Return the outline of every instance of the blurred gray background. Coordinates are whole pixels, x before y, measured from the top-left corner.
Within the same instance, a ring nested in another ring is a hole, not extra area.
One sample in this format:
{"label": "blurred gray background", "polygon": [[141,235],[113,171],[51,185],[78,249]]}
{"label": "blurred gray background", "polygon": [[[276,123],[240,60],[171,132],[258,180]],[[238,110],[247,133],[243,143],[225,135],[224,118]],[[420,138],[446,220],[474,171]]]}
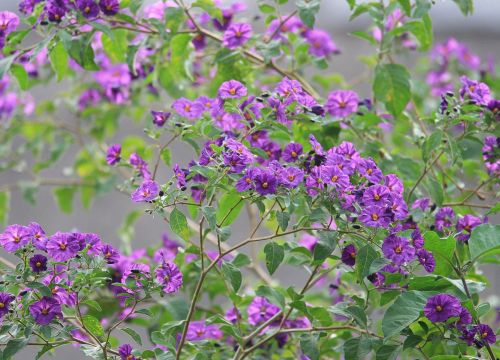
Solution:
{"label": "blurred gray background", "polygon": [[[119,245],[117,230],[121,225],[124,217],[131,211],[139,208],[125,196],[111,193],[94,201],[92,208],[88,211],[80,207],[77,196],[75,210],[71,215],[62,214],[54,204],[51,187],[41,187],[38,193],[36,207],[26,203],[19,192],[13,192],[11,199],[11,209],[9,223],[27,224],[31,221],[38,221],[49,234],[58,230],[67,231],[77,228],[81,231],[94,232],[100,235],[104,241]],[[457,6],[450,0],[437,0],[431,11],[434,28],[435,41],[440,42],[451,36],[468,44],[483,60],[492,55],[495,59],[500,59],[500,0],[476,0],[474,15],[465,18],[460,12]],[[365,29],[369,22],[366,16],[362,16],[351,23],[347,22],[349,11],[346,0],[324,0],[318,17],[317,26],[329,31],[342,53],[332,59],[328,73],[337,72],[341,74],[348,80],[362,72],[363,64],[357,59],[360,55],[372,53],[372,49],[366,42],[348,35],[353,31]],[[168,224],[158,218],[143,216],[135,225],[136,234],[132,243],[134,248],[157,244],[161,241],[161,234],[168,230]],[[175,144],[173,151],[174,162],[185,164],[191,159],[192,151],[182,144]],[[64,166],[71,165],[74,152],[69,151],[62,160],[63,166],[43,173],[41,177],[63,177]],[[67,346],[56,353],[54,359],[85,359],[80,350]],[[486,268],[489,278],[496,282],[488,292],[489,301],[497,305],[500,286],[500,280],[495,277],[494,270]],[[287,269],[282,267],[277,274],[285,282],[298,285],[303,283],[306,274],[287,274]],[[14,182],[22,177],[13,171],[0,174],[0,186]],[[33,93],[36,99],[47,98],[55,95],[58,90],[54,87],[53,92],[46,89],[34,88]],[[142,129],[131,123],[123,127],[117,139],[127,134],[141,134]],[[5,10],[17,11],[18,0],[0,0],[0,11]],[[245,220],[240,220],[236,224],[232,234],[248,234],[249,226]],[[256,13],[256,1],[246,0],[248,8],[242,16],[250,20]],[[32,351],[26,350],[18,355],[17,359],[34,359]],[[160,177],[167,175],[167,170],[159,171]],[[366,91],[366,84],[361,84],[360,91]],[[285,9],[282,14],[288,14]]]}

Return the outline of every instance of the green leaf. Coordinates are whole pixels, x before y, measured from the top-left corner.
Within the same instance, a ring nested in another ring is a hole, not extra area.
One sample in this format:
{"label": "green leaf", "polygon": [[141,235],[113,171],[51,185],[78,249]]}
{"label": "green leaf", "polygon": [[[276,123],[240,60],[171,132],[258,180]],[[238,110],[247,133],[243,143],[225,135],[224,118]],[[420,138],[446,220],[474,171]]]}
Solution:
{"label": "green leaf", "polygon": [[421,293],[417,291],[407,291],[409,292],[402,293],[396,300],[387,310],[382,321],[382,328],[385,338],[388,338],[400,333],[404,329],[418,319],[427,301],[426,297]]}
{"label": "green leaf", "polygon": [[82,302],[82,303],[94,309],[99,312],[102,312],[102,309],[98,302],[94,300],[89,299]]}
{"label": "green leaf", "polygon": [[49,51],[49,58],[53,69],[56,74],[57,81],[61,81],[67,73],[69,69],[68,60],[69,62],[69,57],[67,52],[64,46],[60,41]]}
{"label": "green leaf", "polygon": [[215,208],[211,206],[203,206],[201,209],[204,216],[208,223],[211,230],[215,229],[217,225],[216,212]]}
{"label": "green leaf", "polygon": [[398,355],[400,351],[400,346],[398,345],[383,345],[377,350],[376,355],[376,360],[396,360]]}
{"label": "green leaf", "polygon": [[82,320],[83,324],[87,330],[91,333],[96,336],[103,336],[104,334],[104,330],[101,324],[98,319],[90,315],[83,315]]}
{"label": "green leaf", "polygon": [[138,344],[142,346],[142,340],[140,335],[134,330],[130,328],[122,328],[121,330],[130,335],[133,340]]}
{"label": "green leaf", "polygon": [[282,262],[284,258],[284,248],[280,245],[275,242],[271,242],[265,245],[264,250],[266,257],[266,266],[271,276],[273,274]]}
{"label": "green leaf", "polygon": [[290,218],[290,214],[285,212],[278,212],[276,216],[277,216],[277,220],[279,225],[282,230],[282,231],[286,231]]}
{"label": "green leaf", "polygon": [[500,225],[483,224],[474,228],[468,242],[469,246],[469,249],[472,261],[475,261],[482,256],[487,255],[498,254],[500,251]]}
{"label": "green leaf", "polygon": [[7,225],[10,203],[10,192],[6,191],[2,192],[0,192],[0,226],[4,226]]}
{"label": "green leaf", "polygon": [[453,268],[451,264],[453,256],[455,249],[456,243],[455,239],[451,236],[445,239],[440,238],[437,233],[433,232],[426,232],[424,235],[425,242],[424,243],[424,248],[432,253],[435,259],[436,263],[434,274],[439,275],[445,276],[449,276],[453,272]]}
{"label": "green leaf", "polygon": [[370,269],[372,264],[375,260],[379,258],[378,253],[369,245],[364,245],[358,252],[356,259],[356,271],[358,280],[362,282],[365,277],[371,274]]}
{"label": "green leaf", "polygon": [[398,0],[398,2],[400,5],[405,14],[406,15],[410,17],[411,15],[411,7],[410,0]]}
{"label": "green leaf", "polygon": [[345,360],[363,360],[367,358],[366,356],[370,353],[372,348],[370,339],[367,336],[363,335],[356,338],[351,338],[345,342],[343,347],[345,358]]}
{"label": "green leaf", "polygon": [[321,231],[319,234],[319,240],[314,248],[313,257],[314,261],[321,262],[325,260],[334,250],[336,246],[338,233],[329,231]]}
{"label": "green leaf", "polygon": [[440,131],[436,131],[431,134],[425,141],[423,145],[422,151],[422,155],[423,161],[427,163],[430,159],[431,155],[433,151],[437,150],[442,140],[443,133]]}
{"label": "green leaf", "polygon": [[320,358],[320,354],[318,344],[318,340],[317,335],[309,333],[304,333],[306,334],[301,334],[300,339],[300,344],[302,352],[311,360],[319,360]]}
{"label": "green leaf", "polygon": [[375,77],[373,85],[373,90],[376,98],[385,104],[387,110],[395,117],[399,116],[406,107],[411,98],[410,75],[408,71],[404,66],[397,64],[380,64],[375,69]]}
{"label": "green leaf", "polygon": [[29,87],[29,78],[27,73],[25,69],[22,65],[17,64],[13,64],[10,69],[11,74],[15,77],[19,85],[20,89],[24,91],[28,89]]}
{"label": "green leaf", "polygon": [[251,264],[251,260],[248,255],[240,253],[236,255],[232,262],[235,266],[239,268]]}
{"label": "green leaf", "polygon": [[360,325],[364,327],[366,327],[367,323],[367,317],[365,312],[364,309],[358,306],[350,306],[345,309],[346,312]]}
{"label": "green leaf", "polygon": [[73,209],[73,201],[76,190],[74,187],[60,187],[62,188],[57,188],[53,191],[55,198],[57,204],[59,208],[63,213],[70,214]]}
{"label": "green leaf", "polygon": [[176,208],[174,208],[170,215],[170,226],[173,232],[180,236],[183,239],[187,241],[189,240],[189,230],[187,221],[186,217],[181,211]]}
{"label": "green leaf", "polygon": [[453,0],[458,6],[459,7],[461,12],[466,16],[472,13],[474,9],[473,2],[473,0]]}
{"label": "green leaf", "polygon": [[240,271],[234,264],[227,262],[223,262],[221,268],[222,272],[227,280],[229,281],[235,292],[237,292],[239,289],[241,285],[242,281],[242,276]]}
{"label": "green leaf", "polygon": [[244,204],[241,200],[241,195],[234,190],[232,190],[224,194],[219,201],[218,205],[217,216],[217,221],[220,226],[227,226],[234,222],[236,219]]}
{"label": "green leaf", "polygon": [[105,33],[102,36],[102,43],[105,53],[109,56],[113,63],[126,63],[128,50],[127,30],[121,29],[112,30],[113,37],[111,37]]}
{"label": "green leaf", "polygon": [[423,184],[432,199],[436,204],[436,205],[440,206],[443,204],[444,198],[444,192],[441,183],[440,183],[433,177],[428,177],[424,182]]}
{"label": "green leaf", "polygon": [[279,306],[279,307],[283,309],[285,305],[285,297],[279,292],[277,290],[270,287],[268,286],[262,285],[257,288],[256,293],[257,295],[262,296],[266,298],[272,303]]}
{"label": "green leaf", "polygon": [[196,0],[192,5],[192,7],[198,7],[206,11],[212,18],[216,18],[220,20],[222,20],[222,11],[215,4],[213,0]]}
{"label": "green leaf", "polygon": [[273,6],[264,3],[259,5],[259,10],[264,13],[269,14],[271,14],[275,12],[276,10]]}
{"label": "green leaf", "polygon": [[185,63],[188,61],[192,48],[192,46],[190,45],[192,37],[190,34],[178,34],[173,37],[171,43],[171,59],[170,61],[172,69],[174,72],[174,74],[178,74],[184,77],[188,76],[187,75]]}
{"label": "green leaf", "polygon": [[302,20],[307,27],[312,28],[314,27],[315,19],[316,14],[320,11],[320,0],[311,0],[307,1],[303,0],[297,0],[296,5],[300,19]]}
{"label": "green leaf", "polygon": [[8,360],[12,358],[12,357],[26,346],[29,340],[28,338],[25,338],[21,339],[12,339],[8,341],[3,351],[2,358],[2,360]]}
{"label": "green leaf", "polygon": [[0,59],[0,79],[8,72],[16,56],[15,55],[11,55],[2,59]]}

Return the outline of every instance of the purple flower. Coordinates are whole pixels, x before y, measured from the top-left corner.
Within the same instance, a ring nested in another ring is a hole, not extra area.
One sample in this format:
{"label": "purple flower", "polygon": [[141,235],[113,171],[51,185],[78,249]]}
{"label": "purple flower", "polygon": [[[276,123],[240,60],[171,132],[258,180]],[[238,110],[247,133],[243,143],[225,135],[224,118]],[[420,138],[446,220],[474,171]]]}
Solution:
{"label": "purple flower", "polygon": [[239,179],[235,185],[235,187],[238,192],[242,192],[247,190],[254,189],[255,185],[253,179],[257,172],[260,172],[260,169],[254,168],[248,168],[243,176]]}
{"label": "purple flower", "polygon": [[136,153],[132,153],[129,158],[129,163],[138,171],[140,176],[147,180],[151,179],[151,174],[148,168],[148,163],[144,160]]}
{"label": "purple flower", "polygon": [[6,37],[8,34],[16,30],[20,23],[19,18],[15,13],[8,11],[1,11],[0,14],[0,36]]}
{"label": "purple flower", "polygon": [[306,178],[305,185],[308,190],[309,195],[313,196],[317,194],[317,190],[322,190],[325,186],[325,182],[323,178],[323,170],[324,168],[320,166],[317,166],[312,168],[310,173],[308,177]]}
{"label": "purple flower", "polygon": [[198,119],[203,113],[205,109],[203,105],[196,101],[192,101],[185,98],[181,98],[174,101],[171,107],[181,116],[191,120]]}
{"label": "purple flower", "polygon": [[35,302],[29,306],[29,311],[31,315],[35,321],[38,325],[47,325],[56,317],[62,317],[61,305],[56,299],[49,297],[44,296],[41,300]]}
{"label": "purple flower", "polygon": [[367,188],[363,194],[362,200],[364,205],[370,205],[385,206],[390,200],[390,193],[389,189],[385,186],[381,185],[374,185]]}
{"label": "purple flower", "polygon": [[314,135],[310,134],[309,137],[309,141],[311,145],[314,152],[318,155],[324,155],[323,147],[321,145],[316,139]]}
{"label": "purple flower", "polygon": [[459,317],[462,310],[462,307],[459,300],[455,297],[451,295],[445,294],[439,294],[429,298],[424,308],[424,313],[427,318],[433,323],[438,322],[443,322],[447,321],[450,317]]}
{"label": "purple flower", "polygon": [[78,101],[78,107],[79,111],[82,111],[89,107],[98,105],[100,100],[101,100],[101,95],[99,91],[95,89],[91,88],[84,90],[81,94]]}
{"label": "purple flower", "polygon": [[100,0],[99,2],[99,6],[101,10],[105,15],[112,16],[118,13],[120,8],[120,5],[118,0]]}
{"label": "purple flower", "polygon": [[228,99],[232,98],[235,99],[247,96],[247,88],[243,84],[238,81],[234,80],[230,80],[221,84],[221,85],[218,91],[218,96],[223,99]]}
{"label": "purple flower", "polygon": [[191,341],[198,341],[210,339],[219,340],[221,339],[223,334],[219,327],[215,324],[206,325],[204,321],[190,321],[188,329],[186,336],[186,340]]}
{"label": "purple flower", "polygon": [[33,272],[37,273],[42,272],[47,270],[47,258],[44,256],[40,254],[36,254],[29,259],[29,263],[31,268]]}
{"label": "purple flower", "polygon": [[62,6],[58,4],[54,4],[54,2],[47,2],[46,6],[47,14],[48,18],[50,22],[61,23],[62,19],[66,14],[67,10],[65,6]]}
{"label": "purple flower", "polygon": [[431,252],[428,251],[424,249],[419,249],[417,252],[417,256],[420,263],[425,269],[426,271],[430,273],[434,272],[435,266],[436,264],[435,259]]}
{"label": "purple flower", "polygon": [[469,214],[466,214],[466,215],[458,220],[456,227],[457,231],[461,232],[460,234],[456,236],[457,240],[459,240],[465,242],[470,238],[470,235],[473,229],[477,226],[482,224],[483,222],[480,218]]}
{"label": "purple flower", "polygon": [[331,116],[344,118],[357,111],[358,108],[359,98],[356,92],[347,90],[337,90],[329,94],[325,107]]}
{"label": "purple flower", "polygon": [[0,295],[0,318],[4,316],[9,312],[10,304],[11,302],[15,300],[15,296],[11,294],[3,292],[1,292]]}
{"label": "purple flower", "polygon": [[169,118],[171,115],[171,113],[170,112],[166,112],[154,111],[152,109],[151,114],[153,118],[153,122],[156,126],[161,127],[162,127]]}
{"label": "purple flower", "polygon": [[133,349],[131,345],[129,344],[124,344],[120,346],[119,346],[118,350],[120,358],[120,360],[136,360],[136,357],[132,355],[132,351]]}
{"label": "purple flower", "polygon": [[359,165],[358,169],[359,173],[369,181],[373,183],[378,183],[382,180],[383,176],[383,175],[381,171],[377,166],[375,162],[371,159],[362,159],[359,163]]}
{"label": "purple flower", "polygon": [[315,247],[319,240],[316,236],[306,233],[304,233],[298,241],[300,245],[308,249],[311,253],[313,252]]}
{"label": "purple flower", "polygon": [[401,265],[410,261],[414,259],[415,253],[415,249],[410,245],[408,240],[405,238],[393,235],[391,235],[385,238],[382,246],[382,250],[385,257],[391,260],[396,264]]}
{"label": "purple flower", "polygon": [[159,192],[159,188],[158,184],[154,181],[150,180],[146,180],[132,193],[131,197],[134,202],[146,202],[151,201],[158,196]]}
{"label": "purple flower", "polygon": [[33,12],[34,8],[35,7],[37,3],[41,2],[41,0],[22,0],[19,4],[19,11],[24,14],[29,15]]}
{"label": "purple flower", "polygon": [[119,252],[110,245],[106,244],[101,249],[103,257],[108,264],[113,264],[118,262],[120,258],[120,256]]}
{"label": "purple flower", "polygon": [[286,109],[285,104],[283,104],[280,100],[273,97],[270,97],[268,100],[269,106],[274,110],[275,116],[277,121],[281,123],[288,123],[289,121],[286,115]]}
{"label": "purple flower", "polygon": [[3,234],[0,234],[0,243],[4,249],[8,252],[14,252],[21,248],[25,246],[29,243],[31,236],[31,231],[28,227],[16,224],[12,225],[9,225],[5,230]]}
{"label": "purple flower", "polygon": [[77,237],[73,233],[69,233],[57,232],[48,239],[47,245],[47,249],[48,255],[56,261],[60,262],[64,262],[76,256],[76,255],[80,249],[80,245]]}
{"label": "purple flower", "polygon": [[121,160],[121,145],[119,144],[112,144],[108,149],[106,158],[108,165],[113,165],[117,163]]}
{"label": "purple flower", "polygon": [[468,346],[472,346],[475,342],[476,328],[474,325],[473,327],[469,329],[465,327],[462,330],[461,328],[462,334],[460,337],[460,339],[464,340],[467,344]]}
{"label": "purple flower", "polygon": [[182,170],[178,164],[175,164],[173,168],[174,176],[176,177],[177,183],[177,187],[182,190],[184,190],[185,189],[187,184],[186,179],[186,175],[184,171]]}
{"label": "purple flower", "polygon": [[302,87],[299,81],[295,80],[291,80],[285,77],[277,85],[274,91],[286,99],[288,99],[287,104],[292,102],[301,98],[304,94]]}
{"label": "purple flower", "polygon": [[356,258],[357,252],[356,248],[353,244],[349,244],[342,250],[341,259],[343,263],[351,267],[355,265]]}
{"label": "purple flower", "polygon": [[287,167],[289,168],[285,168],[280,172],[279,176],[279,180],[281,184],[288,188],[295,188],[303,181],[304,177],[304,172],[300,169],[296,167]]}
{"label": "purple flower", "polygon": [[326,166],[323,170],[323,177],[325,181],[331,186],[338,190],[343,190],[350,186],[350,180],[348,176],[341,170],[336,166]]}
{"label": "purple flower", "polygon": [[484,145],[482,149],[483,157],[484,162],[489,174],[494,175],[500,176],[500,137],[492,136],[486,136],[484,140]]}
{"label": "purple flower", "polygon": [[488,86],[484,83],[479,82],[468,78],[465,76],[461,76],[460,80],[463,86],[460,90],[460,95],[463,99],[467,98],[479,105],[487,105],[491,99],[490,90]]}
{"label": "purple flower", "polygon": [[244,44],[251,38],[252,32],[252,28],[250,24],[244,23],[235,23],[230,25],[228,29],[224,32],[222,45],[230,49],[234,49]]}
{"label": "purple flower", "polygon": [[470,313],[466,308],[462,308],[461,313],[460,311],[459,319],[456,324],[458,326],[457,327],[461,328],[469,324],[471,324],[473,319],[471,314]]}
{"label": "purple flower", "polygon": [[455,214],[452,208],[448,207],[444,207],[439,209],[435,217],[435,226],[438,231],[442,231],[446,228],[452,227]]}
{"label": "purple flower", "polygon": [[297,143],[291,142],[285,148],[282,154],[283,160],[284,160],[288,162],[295,162],[302,153],[303,152],[303,148],[301,144]]}
{"label": "purple flower", "polygon": [[383,180],[384,184],[390,191],[394,193],[400,194],[402,195],[404,191],[404,187],[402,181],[394,174],[389,174],[385,176]]}
{"label": "purple flower", "polygon": [[183,283],[183,276],[177,266],[173,263],[167,262],[163,262],[162,266],[157,268],[155,272],[156,272],[156,277],[157,279],[163,287],[163,290],[167,293],[173,293],[179,290]]}
{"label": "purple flower", "polygon": [[339,52],[338,48],[332,40],[329,34],[325,31],[317,29],[312,30],[307,30],[305,33],[305,37],[306,41],[310,44],[309,51],[312,55],[319,57],[325,57],[331,54],[335,54]]}
{"label": "purple flower", "polygon": [[95,0],[77,0],[77,4],[78,8],[84,17],[88,19],[97,17],[99,13],[99,6],[93,1]]}
{"label": "purple flower", "polygon": [[496,342],[496,336],[492,329],[487,325],[485,324],[479,324],[477,328],[477,333],[483,342],[487,342],[491,344],[495,344]]}
{"label": "purple flower", "polygon": [[249,324],[254,326],[260,323],[264,322],[272,317],[280,311],[279,307],[275,305],[270,303],[266,298],[260,296],[256,296],[250,304],[247,310],[248,316],[248,320]]}
{"label": "purple flower", "polygon": [[412,206],[412,209],[416,209],[419,208],[423,211],[424,211],[428,208],[430,203],[430,199],[428,198],[422,198],[415,200],[415,201]]}
{"label": "purple flower", "polygon": [[254,175],[253,179],[255,186],[256,191],[261,195],[272,194],[276,192],[277,184],[277,180],[274,174],[267,170],[261,170]]}
{"label": "purple flower", "polygon": [[390,225],[391,221],[391,216],[387,212],[385,208],[378,206],[371,206],[364,208],[359,218],[360,221],[367,226],[372,227],[379,227],[386,228]]}

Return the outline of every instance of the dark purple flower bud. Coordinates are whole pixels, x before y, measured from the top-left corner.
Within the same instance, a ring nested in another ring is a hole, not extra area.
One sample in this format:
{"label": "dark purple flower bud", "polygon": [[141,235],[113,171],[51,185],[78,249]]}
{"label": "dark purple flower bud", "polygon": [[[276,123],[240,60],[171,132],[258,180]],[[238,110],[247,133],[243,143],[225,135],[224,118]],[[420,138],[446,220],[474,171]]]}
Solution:
{"label": "dark purple flower bud", "polygon": [[455,297],[451,295],[445,294],[439,294],[429,298],[424,308],[424,313],[427,318],[433,323],[438,322],[443,322],[447,321],[451,317],[459,317],[462,310],[462,307],[459,300]]}
{"label": "dark purple flower bud", "polygon": [[36,254],[29,259],[29,263],[31,268],[33,272],[37,273],[42,272],[47,270],[47,258],[44,256],[40,254]]}
{"label": "dark purple flower bud", "polygon": [[154,111],[152,109],[151,114],[153,118],[153,122],[156,126],[161,127],[162,127],[169,118],[171,115],[171,113],[170,112],[166,112]]}
{"label": "dark purple flower bud", "polygon": [[342,251],[341,259],[343,263],[351,267],[355,265],[356,257],[357,253],[356,248],[353,244],[348,244]]}
{"label": "dark purple flower bud", "polygon": [[121,160],[121,145],[119,144],[112,144],[108,149],[106,158],[108,165],[113,165],[117,163]]}

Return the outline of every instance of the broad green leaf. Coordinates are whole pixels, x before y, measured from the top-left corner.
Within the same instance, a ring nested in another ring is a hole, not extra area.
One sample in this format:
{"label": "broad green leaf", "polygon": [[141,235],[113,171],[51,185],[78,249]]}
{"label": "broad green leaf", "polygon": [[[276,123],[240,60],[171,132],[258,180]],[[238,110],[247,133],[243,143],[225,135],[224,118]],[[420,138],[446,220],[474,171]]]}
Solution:
{"label": "broad green leaf", "polygon": [[241,195],[234,190],[224,194],[219,201],[217,208],[217,221],[220,226],[227,226],[234,222],[236,219],[244,204],[244,203],[241,199]]}
{"label": "broad green leaf", "polygon": [[398,0],[398,2],[400,5],[406,16],[411,16],[411,7],[410,0]]}
{"label": "broad green leaf", "polygon": [[53,69],[56,74],[57,81],[61,81],[67,73],[69,68],[68,62],[69,58],[68,54],[62,42],[58,42],[49,52],[49,58]]}
{"label": "broad green leaf", "polygon": [[402,293],[396,300],[387,310],[382,321],[382,330],[386,339],[400,333],[404,329],[418,319],[426,303],[427,299],[421,292],[415,291],[407,291],[409,292]]}
{"label": "broad green leaf", "polygon": [[15,59],[15,55],[11,55],[2,59],[0,59],[0,79],[8,72],[12,64]]}
{"label": "broad green leaf", "polygon": [[434,131],[425,141],[422,150],[422,157],[424,161],[424,162],[428,162],[430,160],[432,152],[436,150],[437,150],[441,142],[443,137],[443,133],[440,131]]}
{"label": "broad green leaf", "polygon": [[271,242],[265,245],[264,250],[266,257],[266,266],[271,276],[276,270],[282,262],[284,258],[284,248],[280,245],[275,242]]}
{"label": "broad green leaf", "polygon": [[461,12],[466,16],[473,13],[474,7],[473,0],[453,0],[458,6],[459,7]]}
{"label": "broad green leaf", "polygon": [[358,306],[350,306],[345,309],[345,310],[360,326],[365,327],[366,327],[367,323],[367,317],[365,312],[364,309]]}
{"label": "broad green leaf", "polygon": [[204,216],[211,230],[215,230],[217,224],[216,215],[216,211],[214,207],[210,206],[203,206],[201,209]]}
{"label": "broad green leaf", "polygon": [[345,342],[343,347],[345,360],[362,360],[366,359],[368,354],[371,352],[372,348],[370,339],[365,335],[355,338],[351,338]]}
{"label": "broad green leaf", "polygon": [[319,234],[319,240],[314,248],[313,257],[314,261],[318,262],[324,261],[327,257],[331,255],[334,250],[336,246],[337,242],[338,233],[329,231],[321,231]]}
{"label": "broad green leaf", "polygon": [[396,360],[401,348],[399,345],[383,345],[377,350],[376,355],[376,360]]}
{"label": "broad green leaf", "polygon": [[98,302],[94,300],[89,299],[82,302],[82,303],[94,309],[99,312],[102,312],[102,309]]}
{"label": "broad green leaf", "polygon": [[180,236],[183,239],[187,241],[189,240],[189,230],[187,221],[186,217],[181,211],[176,208],[174,208],[170,215],[170,226],[173,232]]}
{"label": "broad green leaf", "polygon": [[240,253],[236,255],[232,262],[233,264],[234,265],[239,268],[251,264],[251,260],[248,255]]}
{"label": "broad green leaf", "polygon": [[96,336],[103,336],[104,334],[104,330],[101,324],[98,319],[90,315],[83,315],[82,320],[83,324],[87,330],[91,333]]}
{"label": "broad green leaf", "polygon": [[27,90],[29,87],[29,78],[24,66],[17,64],[13,64],[10,69],[11,74],[15,77],[18,83],[21,90]]}
{"label": "broad green leaf", "polygon": [[435,259],[436,263],[434,274],[438,275],[449,276],[453,272],[453,268],[451,264],[453,256],[455,249],[456,243],[455,239],[451,236],[445,239],[439,238],[438,234],[434,232],[429,231],[424,234],[424,248],[432,253]]}
{"label": "broad green leaf", "polygon": [[121,330],[128,334],[136,343],[142,346],[142,340],[140,335],[134,330],[130,328],[122,328]]}
{"label": "broad green leaf", "polygon": [[358,279],[362,282],[365,277],[371,274],[370,269],[372,264],[375,260],[379,258],[378,254],[370,245],[366,245],[360,249],[356,257],[356,271]]}
{"label": "broad green leaf", "polygon": [[4,349],[3,348],[2,359],[5,360],[9,360],[13,358],[16,353],[17,353],[24,348],[27,344],[29,340],[29,338],[18,338],[16,339],[12,339],[8,341]]}
{"label": "broad green leaf", "polygon": [[114,33],[112,38],[105,33],[102,36],[102,42],[103,48],[107,55],[109,56],[113,63],[126,63],[127,59],[128,48],[127,31],[123,29],[116,29],[111,31]]}
{"label": "broad green leaf", "polygon": [[73,201],[76,190],[76,188],[72,187],[60,187],[53,190],[56,202],[61,211],[67,214],[71,213],[73,209]]}
{"label": "broad green leaf", "polygon": [[290,218],[290,214],[285,212],[278,212],[276,215],[278,223],[282,231],[286,231]]}
{"label": "broad green leaf", "polygon": [[308,333],[304,333],[306,334],[301,334],[300,339],[300,344],[302,352],[311,360],[319,360],[320,358],[320,354],[318,344],[318,339],[316,334]]}
{"label": "broad green leaf", "polygon": [[229,281],[235,292],[237,292],[239,289],[241,285],[242,281],[242,275],[240,271],[234,264],[227,262],[223,262],[221,268],[222,272],[227,280]]}
{"label": "broad green leaf", "polygon": [[262,296],[266,298],[272,303],[279,306],[279,307],[283,309],[285,305],[285,297],[280,292],[275,289],[268,286],[262,285],[257,288],[256,293],[257,295]]}
{"label": "broad green leaf", "polygon": [[500,225],[482,224],[473,229],[470,238],[468,242],[469,246],[469,249],[472,261],[475,261],[482,256],[496,254],[500,253]]}
{"label": "broad green leaf", "polygon": [[0,226],[3,226],[7,224],[10,204],[10,192],[6,191],[2,192],[0,192]]}
{"label": "broad green leaf", "polygon": [[310,1],[302,0],[297,0],[296,5],[300,19],[302,20],[307,27],[312,28],[314,27],[315,19],[316,14],[320,11],[320,0],[308,0]]}
{"label": "broad green leaf", "polygon": [[375,77],[373,85],[373,90],[376,98],[384,103],[388,111],[395,117],[399,116],[406,107],[411,98],[410,75],[408,71],[404,66],[397,64],[380,64],[375,69]]}
{"label": "broad green leaf", "polygon": [[186,63],[188,60],[193,46],[190,45],[192,37],[190,34],[178,34],[173,37],[171,43],[171,56],[170,63],[175,75],[176,74],[184,77],[188,76],[186,69]]}
{"label": "broad green leaf", "polygon": [[443,189],[442,184],[433,177],[429,176],[423,183],[424,186],[427,191],[432,199],[436,204],[436,205],[440,206],[443,204],[444,198],[444,193]]}

